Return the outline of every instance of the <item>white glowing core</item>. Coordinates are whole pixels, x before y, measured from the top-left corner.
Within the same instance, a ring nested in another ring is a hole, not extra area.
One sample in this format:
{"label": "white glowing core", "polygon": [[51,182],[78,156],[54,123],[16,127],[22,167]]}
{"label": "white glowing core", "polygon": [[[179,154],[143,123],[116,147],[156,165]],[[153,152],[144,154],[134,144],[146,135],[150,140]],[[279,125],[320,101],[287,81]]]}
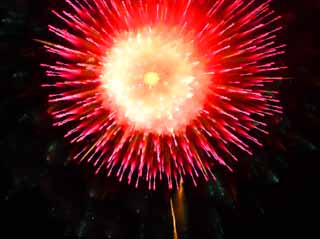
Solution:
{"label": "white glowing core", "polygon": [[160,27],[144,29],[136,32],[127,32],[116,38],[114,45],[105,57],[104,70],[101,78],[102,84],[106,93],[106,100],[113,110],[117,112],[119,120],[133,125],[136,130],[153,131],[160,133],[166,133],[181,130],[191,121],[197,117],[203,106],[208,90],[209,80],[204,71],[204,66],[197,57],[191,41],[174,30],[169,31]]}

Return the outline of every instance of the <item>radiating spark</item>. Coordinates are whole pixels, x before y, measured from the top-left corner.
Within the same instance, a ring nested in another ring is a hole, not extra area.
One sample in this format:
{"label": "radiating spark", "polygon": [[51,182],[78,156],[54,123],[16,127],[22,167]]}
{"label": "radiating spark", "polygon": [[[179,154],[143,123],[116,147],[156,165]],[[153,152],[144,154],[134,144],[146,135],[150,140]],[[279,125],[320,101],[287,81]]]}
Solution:
{"label": "radiating spark", "polygon": [[175,212],[176,224],[179,229],[179,231],[184,231],[186,227],[187,223],[187,218],[185,200],[184,189],[182,181],[181,181],[179,185],[179,188],[172,199],[173,201],[173,207]]}
{"label": "radiating spark", "polygon": [[176,220],[173,204],[172,199],[171,197],[170,202],[171,211],[173,226],[173,237],[174,239],[178,239],[178,237],[176,225]]}

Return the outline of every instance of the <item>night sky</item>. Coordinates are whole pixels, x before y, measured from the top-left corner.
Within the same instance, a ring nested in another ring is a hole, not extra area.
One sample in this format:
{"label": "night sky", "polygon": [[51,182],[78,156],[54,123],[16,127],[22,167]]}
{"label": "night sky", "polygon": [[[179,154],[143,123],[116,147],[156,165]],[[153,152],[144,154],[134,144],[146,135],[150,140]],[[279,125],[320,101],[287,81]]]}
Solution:
{"label": "night sky", "polygon": [[[60,8],[61,0],[0,0],[0,68],[1,74],[0,115],[1,189],[1,238],[14,238],[15,236],[48,238],[109,238],[152,239],[173,238],[173,227],[169,200],[172,196],[177,205],[179,198],[175,192],[169,192],[166,185],[160,187],[156,192],[148,191],[143,184],[138,190],[125,184],[120,184],[112,177],[107,179],[104,175],[94,177],[91,169],[86,165],[77,165],[68,161],[70,146],[63,137],[64,129],[51,127],[52,121],[47,111],[47,91],[40,86],[45,79],[44,70],[39,65],[49,57],[41,45],[33,39],[50,39],[46,25],[56,20],[47,9]],[[207,184],[203,182],[196,188],[187,180],[184,190],[184,201],[185,215],[184,220],[177,218],[179,238],[248,238],[288,238],[296,235],[302,238],[319,238],[319,172],[320,161],[319,146],[320,119],[319,109],[320,69],[319,48],[320,0],[274,0],[272,4],[275,10],[283,16],[285,25],[281,40],[288,44],[287,52],[283,60],[289,67],[287,74],[291,79],[280,83],[280,98],[285,112],[281,119],[272,125],[270,138],[265,138],[265,148],[257,150],[254,161],[246,156],[240,161],[235,174],[231,176],[221,171],[221,181]]]}

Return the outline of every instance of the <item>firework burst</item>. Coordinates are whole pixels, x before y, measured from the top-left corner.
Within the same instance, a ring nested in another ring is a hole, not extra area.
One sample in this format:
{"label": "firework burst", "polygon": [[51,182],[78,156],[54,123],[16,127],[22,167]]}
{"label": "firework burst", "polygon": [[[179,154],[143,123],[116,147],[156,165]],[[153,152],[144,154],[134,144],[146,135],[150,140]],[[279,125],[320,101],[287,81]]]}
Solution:
{"label": "firework burst", "polygon": [[125,177],[137,186],[141,177],[149,182],[149,188],[155,188],[157,179],[166,178],[170,188],[180,183],[186,174],[190,175],[196,185],[196,178],[201,175],[207,180],[214,177],[213,171],[215,164],[223,165],[231,171],[230,163],[238,158],[229,150],[233,145],[252,155],[250,143],[262,145],[252,134],[256,131],[267,133],[265,119],[281,113],[282,109],[275,97],[278,92],[270,89],[274,81],[283,79],[280,73],[284,67],[278,58],[283,52],[284,45],[276,43],[276,35],[282,28],[279,24],[279,17],[269,8],[270,1],[219,0],[213,1],[185,0],[90,0],[65,0],[69,5],[69,10],[53,13],[64,22],[64,28],[49,25],[49,30],[64,40],[65,44],[44,44],[49,53],[56,53],[61,59],[54,64],[45,64],[48,75],[55,81],[44,85],[53,91],[49,96],[50,112],[55,120],[54,126],[66,125],[70,129],[65,135],[79,150],[73,159],[79,161],[87,161],[96,168],[96,172],[105,171],[109,175],[113,172],[117,175],[120,181]]}

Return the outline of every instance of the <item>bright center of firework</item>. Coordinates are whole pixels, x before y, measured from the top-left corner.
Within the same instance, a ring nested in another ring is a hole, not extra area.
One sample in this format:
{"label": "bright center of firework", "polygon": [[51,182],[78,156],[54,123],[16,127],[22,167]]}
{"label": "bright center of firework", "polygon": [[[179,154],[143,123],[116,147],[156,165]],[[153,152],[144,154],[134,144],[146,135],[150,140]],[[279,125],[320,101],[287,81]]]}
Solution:
{"label": "bright center of firework", "polygon": [[154,86],[158,83],[160,79],[158,73],[154,72],[147,72],[144,76],[144,83],[149,86],[151,87]]}
{"label": "bright center of firework", "polygon": [[107,54],[104,66],[104,72],[101,79],[106,93],[106,105],[111,106],[113,111],[117,112],[118,120],[122,123],[132,125],[136,130],[150,131],[160,133],[166,133],[185,129],[186,125],[191,121],[197,117],[203,106],[209,85],[208,78],[204,72],[204,67],[199,59],[193,46],[193,41],[173,30],[165,29],[161,27],[144,29],[136,32],[127,32],[117,37],[114,45]]}

